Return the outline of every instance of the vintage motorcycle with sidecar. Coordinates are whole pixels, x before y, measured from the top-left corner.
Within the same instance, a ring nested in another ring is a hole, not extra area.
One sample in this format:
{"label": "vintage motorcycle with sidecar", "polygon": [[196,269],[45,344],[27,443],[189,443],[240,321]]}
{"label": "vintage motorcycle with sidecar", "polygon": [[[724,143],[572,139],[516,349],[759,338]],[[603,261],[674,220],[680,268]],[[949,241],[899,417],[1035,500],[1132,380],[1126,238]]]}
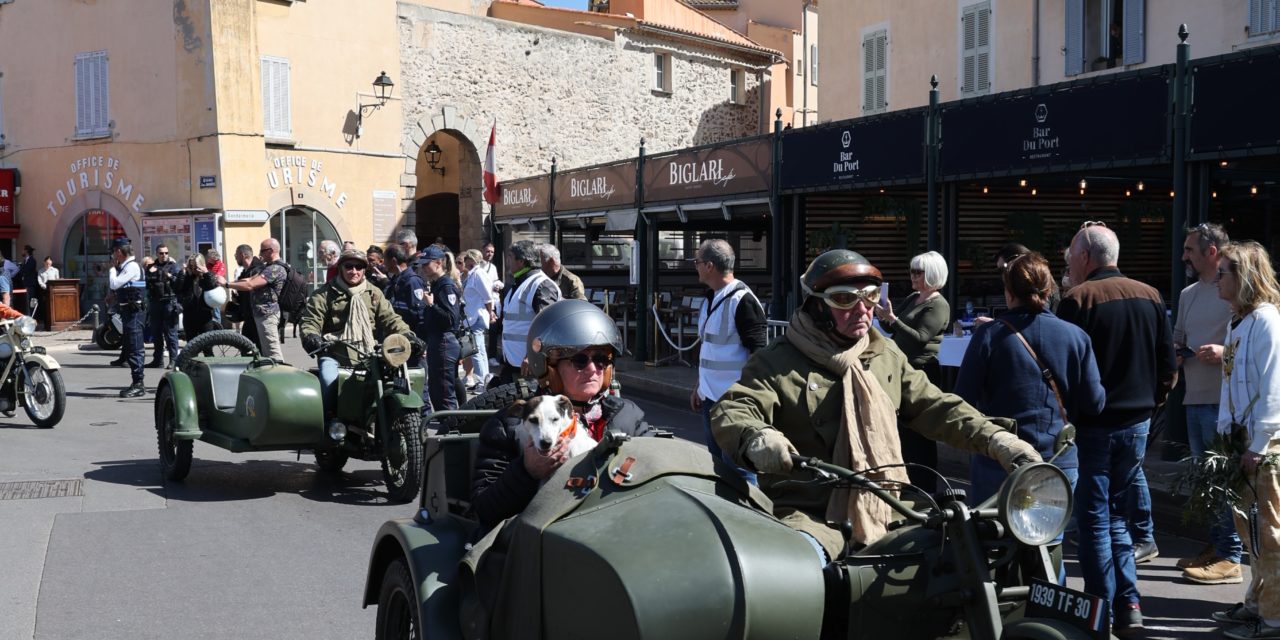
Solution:
{"label": "vintage motorcycle with sidecar", "polygon": [[0,321],[0,411],[11,417],[19,405],[38,428],[51,428],[60,422],[66,408],[66,393],[59,363],[41,346],[32,346],[31,339],[37,328],[37,321],[29,315]]}
{"label": "vintage motorcycle with sidecar", "polygon": [[[156,391],[155,412],[159,457],[166,479],[181,481],[189,474],[193,457],[193,441],[200,440],[233,452],[284,450],[312,450],[322,471],[339,472],[350,458],[380,461],[390,500],[408,502],[419,493],[422,453],[421,419],[423,374],[420,369],[412,371],[405,365],[411,354],[410,342],[401,335],[390,335],[369,352],[362,352],[356,367],[339,369],[337,416],[326,423],[317,372],[296,368],[261,356],[252,342],[235,331],[213,331],[196,336],[184,348],[172,372],[167,373]],[[355,347],[341,341],[326,343],[322,349],[338,344]]]}
{"label": "vintage motorcycle with sidecar", "polygon": [[[1012,472],[998,495],[979,507],[966,506],[963,491],[951,490],[910,503],[855,471],[797,456],[793,482],[817,482],[872,492],[902,516],[881,539],[824,567],[808,538],[775,519],[769,499],[697,444],[666,438],[634,438],[609,433],[595,449],[570,461],[548,479],[527,510],[482,539],[468,508],[478,420],[449,416],[441,433],[427,436],[422,494],[414,517],[384,522],[373,543],[363,603],[377,606],[376,638],[413,640],[468,637],[575,638],[947,638],[1067,640],[1111,637],[1101,599],[1056,585],[1056,569],[1047,546],[1065,529],[1073,499],[1066,475],[1048,462],[1024,466]],[[478,590],[489,561],[504,563],[498,585]],[[502,560],[476,559],[474,548],[493,544],[504,541]],[[491,391],[511,397],[527,396],[509,385]],[[474,616],[477,603],[499,614]]]}

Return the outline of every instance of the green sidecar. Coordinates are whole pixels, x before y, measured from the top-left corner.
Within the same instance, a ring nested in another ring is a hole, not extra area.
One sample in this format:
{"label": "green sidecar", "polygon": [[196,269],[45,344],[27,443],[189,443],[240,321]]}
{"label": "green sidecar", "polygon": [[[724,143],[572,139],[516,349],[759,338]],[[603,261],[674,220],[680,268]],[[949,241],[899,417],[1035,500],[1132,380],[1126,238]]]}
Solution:
{"label": "green sidecar", "polygon": [[318,465],[327,472],[339,472],[350,458],[380,461],[390,499],[407,503],[417,495],[421,471],[421,410],[422,370],[405,367],[410,347],[402,336],[390,336],[352,368],[339,368],[337,418],[326,421],[317,372],[296,368],[259,355],[255,344],[235,331],[214,331],[198,336],[187,344],[173,370],[167,373],[156,390],[155,419],[159,456],[165,478],[181,482],[191,471],[194,441],[200,440],[233,452],[285,450],[313,450]]}

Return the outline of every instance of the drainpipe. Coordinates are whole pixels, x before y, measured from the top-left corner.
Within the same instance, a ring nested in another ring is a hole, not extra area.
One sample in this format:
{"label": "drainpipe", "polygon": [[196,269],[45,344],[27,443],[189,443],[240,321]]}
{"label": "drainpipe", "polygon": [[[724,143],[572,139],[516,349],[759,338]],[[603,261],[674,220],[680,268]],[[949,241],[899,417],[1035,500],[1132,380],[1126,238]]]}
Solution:
{"label": "drainpipe", "polygon": [[1035,0],[1033,8],[1033,33],[1032,56],[1032,71],[1033,73],[1032,86],[1040,86],[1040,0]]}
{"label": "drainpipe", "polygon": [[[809,73],[813,67],[809,51],[807,27],[807,20],[809,8],[812,4],[812,0],[805,0],[802,9],[802,59],[809,69],[804,69],[803,80],[801,84],[802,98],[802,109],[801,113],[802,119],[802,127],[807,126],[808,108],[808,87],[811,81],[809,77]],[[794,82],[796,76],[793,72],[791,80]]]}

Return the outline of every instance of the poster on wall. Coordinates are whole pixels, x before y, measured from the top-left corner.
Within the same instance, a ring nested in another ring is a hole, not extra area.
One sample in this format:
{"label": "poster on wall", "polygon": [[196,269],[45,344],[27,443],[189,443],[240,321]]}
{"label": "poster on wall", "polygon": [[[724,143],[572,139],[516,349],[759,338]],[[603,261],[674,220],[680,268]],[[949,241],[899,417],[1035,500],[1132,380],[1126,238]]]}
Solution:
{"label": "poster on wall", "polygon": [[397,192],[390,190],[374,190],[373,195],[372,215],[373,213],[372,229],[373,243],[382,245],[390,242],[391,236],[396,227],[396,216]]}
{"label": "poster on wall", "polygon": [[154,256],[158,248],[163,245],[169,249],[171,259],[182,263],[193,250],[192,218],[188,215],[180,217],[144,218],[142,222],[142,251],[138,252],[139,257],[146,256]]}
{"label": "poster on wall", "polygon": [[216,217],[213,215],[199,215],[193,217],[193,238],[196,252],[197,251],[204,255],[209,249],[218,249],[221,253],[221,248],[217,240],[217,232]]}

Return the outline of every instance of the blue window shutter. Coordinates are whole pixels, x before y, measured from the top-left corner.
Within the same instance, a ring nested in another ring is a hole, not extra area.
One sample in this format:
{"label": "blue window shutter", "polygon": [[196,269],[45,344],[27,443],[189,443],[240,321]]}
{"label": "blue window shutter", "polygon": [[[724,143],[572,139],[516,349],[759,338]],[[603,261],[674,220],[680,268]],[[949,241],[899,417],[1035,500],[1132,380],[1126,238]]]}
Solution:
{"label": "blue window shutter", "polygon": [[1066,27],[1065,42],[1065,76],[1078,75],[1084,71],[1084,33],[1083,29],[1084,15],[1084,0],[1066,0],[1065,7],[1065,23]]}
{"label": "blue window shutter", "polygon": [[1145,0],[1127,0],[1124,5],[1123,46],[1123,64],[1127,65],[1143,63],[1145,59]]}

